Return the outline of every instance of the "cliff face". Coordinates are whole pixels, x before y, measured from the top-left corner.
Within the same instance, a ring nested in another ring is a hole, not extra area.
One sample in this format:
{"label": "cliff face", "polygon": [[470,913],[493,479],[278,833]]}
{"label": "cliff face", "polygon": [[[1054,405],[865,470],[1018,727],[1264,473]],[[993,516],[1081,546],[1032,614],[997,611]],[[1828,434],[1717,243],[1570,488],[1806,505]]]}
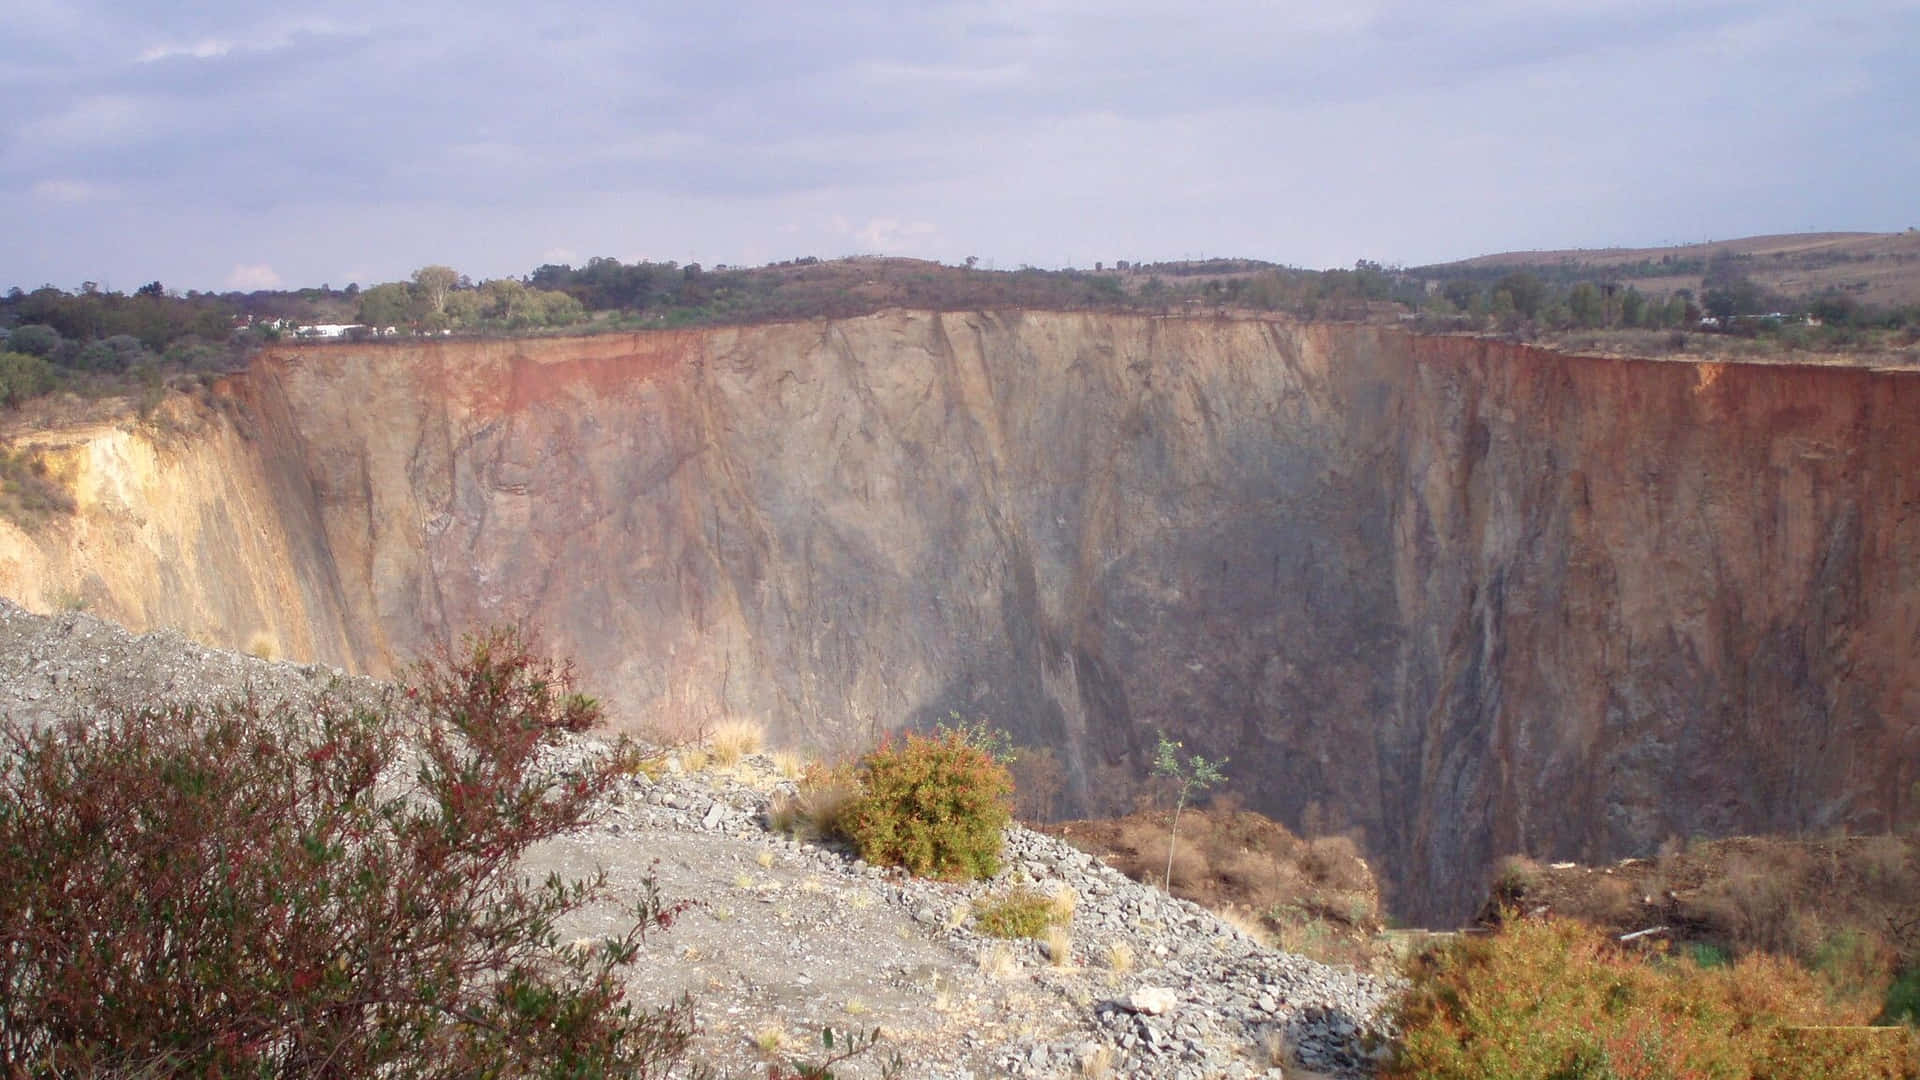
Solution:
{"label": "cliff face", "polygon": [[128,432],[67,433],[59,457],[84,497],[80,514],[29,535],[0,524],[0,588],[43,609],[76,589],[134,627],[164,622],[237,647],[264,631],[286,652],[378,673],[477,622],[527,619],[629,720],[692,723],[749,713],[802,742],[854,743],[902,723],[981,715],[1061,754],[1076,810],[1113,810],[1139,774],[1160,728],[1208,756],[1232,755],[1233,789],[1284,821],[1312,815],[1361,828],[1405,916],[1445,920],[1472,907],[1491,858],[1512,849],[1588,861],[1646,851],[1667,836],[1911,821],[1920,747],[1920,694],[1910,671],[1920,643],[1920,375],[1809,367],[1727,367],[1571,357],[1471,339],[1411,337],[1380,328],[1094,315],[893,313],[847,321],[569,340],[286,348],[231,381],[197,433],[160,448]]}

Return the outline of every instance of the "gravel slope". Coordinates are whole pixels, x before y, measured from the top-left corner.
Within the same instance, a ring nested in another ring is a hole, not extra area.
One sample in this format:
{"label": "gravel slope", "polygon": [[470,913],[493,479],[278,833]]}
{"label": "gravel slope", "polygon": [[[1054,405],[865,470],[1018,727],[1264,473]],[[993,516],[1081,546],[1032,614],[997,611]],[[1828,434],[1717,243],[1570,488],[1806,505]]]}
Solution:
{"label": "gravel slope", "polygon": [[[705,1059],[735,1074],[754,1069],[775,1032],[788,1053],[815,1049],[818,1027],[881,1029],[912,1077],[1071,1076],[1249,1077],[1304,1074],[1367,1075],[1383,1048],[1392,982],[1267,949],[1202,909],[1130,880],[1062,841],[1018,827],[1009,830],[1006,867],[996,880],[962,885],[923,881],[864,865],[845,851],[772,834],[764,822],[769,799],[786,784],[765,756],[750,756],[732,769],[633,777],[587,827],[529,853],[528,872],[584,874],[603,866],[619,894],[631,897],[651,874],[666,898],[697,902],[669,931],[652,936],[631,973],[636,999],[664,1003],[683,993],[693,996]],[[275,663],[205,648],[170,633],[136,636],[82,613],[38,617],[0,599],[0,713],[34,724],[113,701],[188,700],[206,703],[242,695],[307,704],[330,690],[371,701],[383,688],[318,666]],[[1075,893],[1069,954],[1055,961],[1039,943],[983,938],[966,917],[972,899],[1018,886]],[[610,905],[584,914],[569,931],[584,937],[616,929],[618,912]],[[561,770],[598,751],[587,738],[553,756]],[[875,1075],[877,1054],[843,1068],[845,1078]]]}

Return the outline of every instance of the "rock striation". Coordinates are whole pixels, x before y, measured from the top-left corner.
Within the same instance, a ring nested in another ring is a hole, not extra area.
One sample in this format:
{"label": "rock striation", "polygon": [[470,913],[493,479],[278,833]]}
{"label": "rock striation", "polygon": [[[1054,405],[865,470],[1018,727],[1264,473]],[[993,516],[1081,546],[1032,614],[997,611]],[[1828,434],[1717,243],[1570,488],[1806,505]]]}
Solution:
{"label": "rock striation", "polygon": [[1808,365],[1728,365],[1573,356],[1480,338],[1415,336],[1379,326],[1072,313],[898,313],[847,320],[581,338],[287,347],[268,353],[198,410],[176,402],[170,435],[109,427],[38,435],[80,510],[32,530],[0,523],[0,591],[40,610],[78,602],[109,618],[378,675],[486,620],[529,621],[627,721],[689,728],[746,713],[792,740],[832,749],[954,714],[991,720],[1061,759],[1066,813],[1113,811],[1130,796],[1161,730],[1210,757],[1231,756],[1233,788],[1276,819],[1359,829],[1402,918],[1445,922],[1471,913],[1493,857],[1509,851],[1592,862],[1647,852],[1670,835],[1901,825],[1920,817],[1920,667],[1920,374]]}

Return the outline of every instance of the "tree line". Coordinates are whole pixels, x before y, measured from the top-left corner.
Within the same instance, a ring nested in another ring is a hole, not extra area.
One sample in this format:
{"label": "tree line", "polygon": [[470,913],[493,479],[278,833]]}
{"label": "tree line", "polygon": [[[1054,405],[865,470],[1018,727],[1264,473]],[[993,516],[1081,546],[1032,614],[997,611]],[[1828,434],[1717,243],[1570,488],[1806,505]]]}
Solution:
{"label": "tree line", "polygon": [[[63,387],[83,392],[125,392],[130,378],[147,384],[177,372],[233,369],[263,345],[324,326],[352,326],[349,337],[427,334],[516,334],[582,327],[613,330],[853,317],[891,306],[951,311],[1026,308],[1172,313],[1234,309],[1279,312],[1305,318],[1362,319],[1420,315],[1423,326],[1452,330],[1544,333],[1615,329],[1698,329],[1710,318],[1726,333],[1795,333],[1812,345],[1846,345],[1877,329],[1920,328],[1920,307],[1876,308],[1838,291],[1798,299],[1775,294],[1749,278],[1745,257],[1722,255],[1706,260],[1661,259],[1619,268],[1571,264],[1518,267],[1447,266],[1406,269],[1360,259],[1351,269],[1311,270],[1240,258],[1169,263],[1096,263],[1094,269],[982,269],[972,257],[959,266],[896,258],[795,259],[753,268],[594,258],[581,265],[545,263],[523,276],[474,281],[448,265],[425,265],[403,280],[375,284],[227,293],[173,292],[155,280],[125,295],[89,282],[70,292],[50,286],[0,296],[0,406]],[[1644,293],[1632,279],[1701,272],[1701,288]],[[1767,318],[1775,313],[1823,324],[1817,331]]]}

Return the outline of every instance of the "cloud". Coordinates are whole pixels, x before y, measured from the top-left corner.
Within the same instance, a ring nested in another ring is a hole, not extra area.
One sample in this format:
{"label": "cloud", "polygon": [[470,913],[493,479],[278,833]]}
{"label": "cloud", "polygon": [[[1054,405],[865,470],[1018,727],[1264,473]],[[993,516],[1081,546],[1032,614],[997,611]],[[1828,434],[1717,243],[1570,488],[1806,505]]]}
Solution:
{"label": "cloud", "polygon": [[933,0],[915,5],[853,0],[814,11],[774,0],[740,0],[723,8],[558,0],[540,7],[334,0],[321,16],[274,14],[239,0],[167,8],[121,0],[23,0],[0,15],[0,89],[1,230],[15,239],[10,266],[27,280],[162,280],[201,288],[262,261],[293,283],[317,283],[355,266],[363,283],[442,261],[477,277],[524,273],[543,262],[643,251],[685,262],[880,251],[1011,264],[1234,253],[1315,265],[1428,260],[1512,248],[1667,240],[1824,226],[1904,228],[1912,209],[1897,180],[1920,169],[1920,90],[1908,45],[1920,37],[1914,0],[1540,0],[1353,0],[1220,0],[1201,9],[1167,0]]}
{"label": "cloud", "polygon": [[279,288],[282,283],[282,278],[270,265],[263,263],[237,264],[228,275],[225,282],[227,288],[239,291],[253,291]]}
{"label": "cloud", "polygon": [[340,36],[351,33],[329,19],[303,18],[275,26],[257,28],[245,37],[209,36],[186,42],[169,42],[147,46],[137,54],[137,63],[151,64],[174,59],[215,60],[236,53],[266,53],[287,49],[303,38],[319,38]]}
{"label": "cloud", "polygon": [[160,121],[153,115],[150,103],[137,96],[120,93],[100,93],[81,96],[64,102],[56,111],[29,122],[20,133],[26,152],[72,152],[116,144],[142,136]]}
{"label": "cloud", "polygon": [[921,221],[903,222],[893,218],[873,218],[853,235],[867,252],[890,254],[905,253],[931,250],[939,231],[932,223]]}
{"label": "cloud", "polygon": [[64,204],[77,204],[101,201],[115,197],[114,190],[104,185],[82,180],[68,179],[46,179],[33,184],[31,192],[34,197],[48,202]]}
{"label": "cloud", "polygon": [[138,62],[149,63],[179,57],[205,60],[227,55],[236,47],[232,42],[219,39],[205,39],[195,43],[184,45],[160,45],[147,48],[138,55]]}

